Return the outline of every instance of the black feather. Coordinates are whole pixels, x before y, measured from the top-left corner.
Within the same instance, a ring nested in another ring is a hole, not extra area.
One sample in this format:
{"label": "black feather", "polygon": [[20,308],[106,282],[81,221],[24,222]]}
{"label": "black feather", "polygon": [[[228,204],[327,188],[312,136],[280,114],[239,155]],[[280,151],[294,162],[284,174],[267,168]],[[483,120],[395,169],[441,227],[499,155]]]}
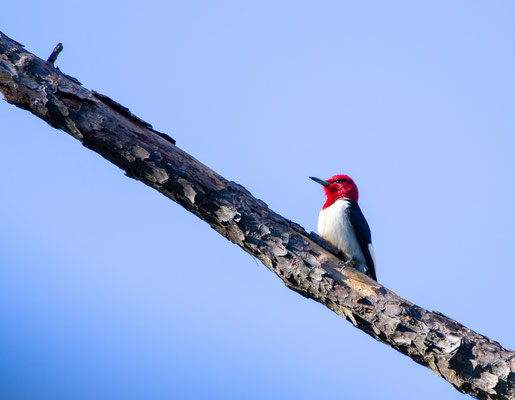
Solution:
{"label": "black feather", "polygon": [[368,224],[357,202],[349,200],[350,204],[349,215],[350,213],[350,222],[353,228],[365,258],[366,263],[369,271],[369,276],[377,282],[374,260],[370,252],[369,247],[371,243],[371,232]]}

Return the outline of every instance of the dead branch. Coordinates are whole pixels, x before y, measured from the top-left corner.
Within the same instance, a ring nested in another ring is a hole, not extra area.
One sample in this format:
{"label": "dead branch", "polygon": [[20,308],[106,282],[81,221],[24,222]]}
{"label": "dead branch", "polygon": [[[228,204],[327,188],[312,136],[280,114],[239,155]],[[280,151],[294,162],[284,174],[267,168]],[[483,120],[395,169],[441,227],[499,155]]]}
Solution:
{"label": "dead branch", "polygon": [[303,228],[273,212],[264,202],[255,198],[243,187],[222,177],[174,145],[174,140],[152,129],[151,125],[134,116],[129,110],[105,96],[85,89],[77,80],[66,75],[22,48],[19,44],[0,33],[0,90],[8,102],[31,112],[56,128],[64,130],[80,141],[84,146],[96,152],[125,171],[128,176],[138,180],[155,189],[196,215],[229,240],[259,259],[292,289],[325,305],[363,331],[427,367],[451,383],[456,389],[482,399],[514,399],[515,354],[498,343],[467,328],[442,314],[425,310],[400,297],[352,268],[345,266],[316,235],[307,233]]}

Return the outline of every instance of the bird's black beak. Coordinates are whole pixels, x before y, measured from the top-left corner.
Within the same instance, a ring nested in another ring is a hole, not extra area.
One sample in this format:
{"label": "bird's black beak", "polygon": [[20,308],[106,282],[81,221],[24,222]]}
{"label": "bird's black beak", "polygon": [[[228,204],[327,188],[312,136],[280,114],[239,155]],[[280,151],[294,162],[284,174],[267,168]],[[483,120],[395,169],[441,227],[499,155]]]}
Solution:
{"label": "bird's black beak", "polygon": [[324,186],[325,187],[330,185],[330,183],[328,182],[315,177],[308,177],[312,180]]}

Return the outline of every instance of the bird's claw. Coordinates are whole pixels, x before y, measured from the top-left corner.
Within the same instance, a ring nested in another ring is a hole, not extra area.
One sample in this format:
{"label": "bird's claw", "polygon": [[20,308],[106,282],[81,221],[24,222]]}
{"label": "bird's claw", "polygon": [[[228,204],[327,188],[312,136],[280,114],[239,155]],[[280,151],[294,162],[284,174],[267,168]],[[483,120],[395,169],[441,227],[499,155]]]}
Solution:
{"label": "bird's claw", "polygon": [[354,260],[347,260],[342,262],[339,270],[340,274],[342,272],[344,268],[349,267],[356,269],[366,275],[370,274],[369,273],[369,270],[367,266],[362,264],[357,266]]}

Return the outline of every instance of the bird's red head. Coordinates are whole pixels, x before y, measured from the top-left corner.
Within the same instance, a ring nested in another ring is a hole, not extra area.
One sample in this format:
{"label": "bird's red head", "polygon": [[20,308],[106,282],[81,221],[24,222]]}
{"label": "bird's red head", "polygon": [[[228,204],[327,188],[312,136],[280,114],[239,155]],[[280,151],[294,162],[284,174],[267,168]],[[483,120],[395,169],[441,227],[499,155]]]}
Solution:
{"label": "bird's red head", "polygon": [[349,199],[357,202],[359,194],[357,187],[353,180],[347,175],[335,175],[330,178],[326,181],[321,180],[317,178],[310,178],[324,186],[324,190],[327,197],[327,200],[322,209],[324,209],[330,206],[337,200],[341,198]]}

